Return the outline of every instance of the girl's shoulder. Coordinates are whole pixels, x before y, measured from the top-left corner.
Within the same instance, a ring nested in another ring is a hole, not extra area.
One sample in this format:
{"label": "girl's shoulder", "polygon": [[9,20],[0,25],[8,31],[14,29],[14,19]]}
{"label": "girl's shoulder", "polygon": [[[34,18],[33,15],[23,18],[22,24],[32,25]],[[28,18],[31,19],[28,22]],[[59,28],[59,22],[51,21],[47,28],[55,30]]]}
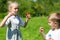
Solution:
{"label": "girl's shoulder", "polygon": [[10,20],[16,18],[13,16],[11,16],[7,19]]}
{"label": "girl's shoulder", "polygon": [[12,17],[8,17],[10,18],[14,18],[16,16],[10,16]]}
{"label": "girl's shoulder", "polygon": [[21,17],[20,16],[16,16],[16,18],[21,19]]}
{"label": "girl's shoulder", "polygon": [[[16,18],[16,16],[10,16],[12,17],[8,17],[10,18],[13,19],[11,18]],[[17,15],[17,17],[18,17],[18,16]]]}

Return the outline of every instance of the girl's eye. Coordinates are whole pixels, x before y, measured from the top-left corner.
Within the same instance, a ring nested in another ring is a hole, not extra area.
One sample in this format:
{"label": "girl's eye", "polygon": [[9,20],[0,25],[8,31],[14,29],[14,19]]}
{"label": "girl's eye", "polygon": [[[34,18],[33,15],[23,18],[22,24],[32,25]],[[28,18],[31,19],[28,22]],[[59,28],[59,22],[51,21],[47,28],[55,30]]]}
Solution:
{"label": "girl's eye", "polygon": [[14,9],[18,9],[20,8],[16,8]]}

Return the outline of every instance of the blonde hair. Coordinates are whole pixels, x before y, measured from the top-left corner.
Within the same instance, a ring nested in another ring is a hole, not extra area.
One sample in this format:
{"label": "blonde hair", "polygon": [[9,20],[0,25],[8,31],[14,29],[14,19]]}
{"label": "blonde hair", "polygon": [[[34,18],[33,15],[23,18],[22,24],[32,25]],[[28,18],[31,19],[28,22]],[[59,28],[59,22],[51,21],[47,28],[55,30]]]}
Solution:
{"label": "blonde hair", "polygon": [[18,6],[20,5],[16,2],[8,1],[8,11],[10,11],[14,4]]}

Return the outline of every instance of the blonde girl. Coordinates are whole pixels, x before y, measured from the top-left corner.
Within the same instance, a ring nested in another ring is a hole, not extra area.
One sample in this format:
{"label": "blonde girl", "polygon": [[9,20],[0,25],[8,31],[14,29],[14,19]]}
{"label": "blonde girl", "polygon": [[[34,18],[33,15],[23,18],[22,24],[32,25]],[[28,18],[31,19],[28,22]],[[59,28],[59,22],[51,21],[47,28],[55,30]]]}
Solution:
{"label": "blonde girl", "polygon": [[23,22],[21,18],[21,17],[18,16],[18,12],[19,8],[18,10],[19,4],[17,2],[13,2],[9,1],[8,4],[9,2],[8,9],[8,15],[5,16],[3,20],[0,24],[0,27],[2,27],[6,24],[8,27],[7,26],[6,36],[6,40],[22,40],[22,38],[21,33],[19,28],[21,27],[19,26],[23,26],[26,27],[27,24],[29,19],[30,19],[30,15],[26,18],[26,22]]}
{"label": "blonde girl", "polygon": [[40,28],[40,32],[42,35],[44,39],[45,40],[60,40],[60,13],[55,13],[51,14],[48,18],[48,24],[49,24],[51,28],[47,34],[45,36],[44,30],[41,26]]}

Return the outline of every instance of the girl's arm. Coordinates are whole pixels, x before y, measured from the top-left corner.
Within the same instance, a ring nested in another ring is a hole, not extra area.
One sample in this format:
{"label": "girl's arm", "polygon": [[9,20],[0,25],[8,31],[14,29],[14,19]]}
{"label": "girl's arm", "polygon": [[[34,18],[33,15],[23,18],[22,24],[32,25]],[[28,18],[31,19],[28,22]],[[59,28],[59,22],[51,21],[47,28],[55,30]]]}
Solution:
{"label": "girl's arm", "polygon": [[46,35],[45,35],[43,27],[39,27],[41,28],[39,30],[41,34],[44,39],[45,40],[46,40]]}
{"label": "girl's arm", "polygon": [[28,22],[30,19],[31,18],[26,18],[26,19],[24,27],[26,27],[28,23]]}
{"label": "girl's arm", "polygon": [[0,22],[0,27],[3,27],[4,26],[6,21],[7,21],[8,17],[9,16],[5,16],[5,17],[1,23]]}
{"label": "girl's arm", "polygon": [[26,19],[24,27],[26,27],[28,23],[28,21],[29,21],[31,17],[30,14],[27,14],[26,17]]}
{"label": "girl's arm", "polygon": [[10,13],[6,16],[5,17],[1,23],[0,22],[0,27],[3,27],[5,24],[8,18],[14,14]]}

